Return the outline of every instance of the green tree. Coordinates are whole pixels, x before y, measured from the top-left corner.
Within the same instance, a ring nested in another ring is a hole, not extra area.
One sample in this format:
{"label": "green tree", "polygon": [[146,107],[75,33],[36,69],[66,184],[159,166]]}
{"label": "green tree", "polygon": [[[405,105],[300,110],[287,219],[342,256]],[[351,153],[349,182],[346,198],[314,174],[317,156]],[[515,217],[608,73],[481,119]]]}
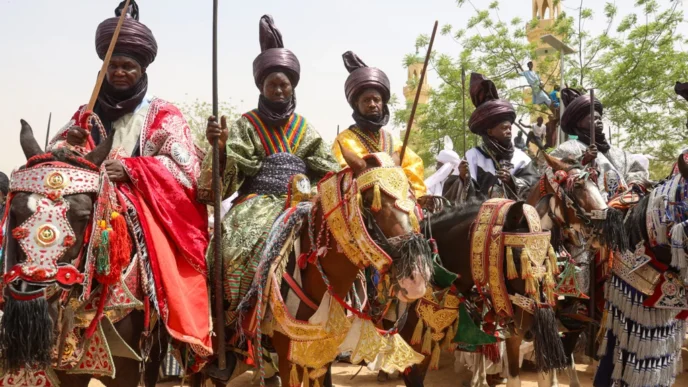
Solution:
{"label": "green tree", "polygon": [[[205,132],[207,125],[208,117],[212,115],[212,103],[197,99],[192,102],[182,103],[178,105],[180,110],[189,124],[193,137],[195,145],[204,152],[208,152],[211,147],[205,137]],[[230,102],[226,101],[220,102],[218,106],[219,114],[227,116],[227,120],[228,124],[238,118],[237,108]]]}
{"label": "green tree", "polygon": [[[681,148],[688,146],[688,140],[684,134],[688,103],[675,95],[673,87],[676,80],[685,80],[688,68],[688,54],[680,49],[686,38],[676,30],[684,20],[679,1],[636,0],[633,10],[621,18],[613,1],[605,5],[603,15],[605,28],[599,33],[590,32],[587,26],[596,16],[583,0],[570,16],[563,12],[546,31],[563,38],[565,42],[577,50],[577,54],[566,57],[566,81],[571,86],[586,90],[593,88],[605,107],[605,121],[613,134],[612,143],[634,152],[650,155],[654,159],[651,164],[652,178],[664,177]],[[467,130],[463,124],[461,102],[464,96],[468,102],[468,78],[464,85],[461,81],[461,67],[470,72],[481,72],[495,82],[502,98],[510,100],[515,106],[519,115],[547,109],[524,102],[522,87],[512,87],[519,76],[515,69],[535,56],[535,46],[527,42],[526,27],[536,27],[538,20],[526,22],[517,17],[506,23],[500,14],[499,1],[494,1],[485,9],[480,9],[470,0],[456,0],[459,7],[471,7],[474,13],[465,28],[458,29],[446,24],[442,29],[442,36],[453,38],[460,47],[458,56],[433,53],[431,63],[442,82],[431,94],[430,101],[419,121],[423,131],[412,134],[413,142],[423,146],[447,134],[453,138],[457,151]],[[536,69],[546,83],[558,73],[559,54],[545,57]],[[422,34],[416,41],[416,50],[427,47],[428,37]],[[395,120],[402,123],[408,116],[408,108],[396,112]],[[405,57],[406,64],[418,59],[415,54]],[[433,154],[424,154],[425,163],[433,161]],[[468,116],[473,104],[466,102]]]}

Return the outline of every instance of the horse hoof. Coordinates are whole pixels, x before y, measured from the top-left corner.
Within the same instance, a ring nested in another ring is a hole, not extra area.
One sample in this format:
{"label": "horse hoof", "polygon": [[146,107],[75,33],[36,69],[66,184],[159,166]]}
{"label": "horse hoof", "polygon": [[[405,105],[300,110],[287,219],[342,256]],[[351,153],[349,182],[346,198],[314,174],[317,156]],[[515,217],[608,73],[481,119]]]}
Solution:
{"label": "horse hoof", "polygon": [[216,381],[223,383],[228,383],[233,373],[236,363],[237,359],[234,352],[227,352],[226,357],[226,367],[224,370],[220,370],[218,366],[217,361],[207,364],[203,369],[203,373],[208,377]]}
{"label": "horse hoof", "polygon": [[389,375],[386,373],[382,371],[381,371],[378,373],[377,380],[379,383],[386,383],[388,380],[389,382]]}

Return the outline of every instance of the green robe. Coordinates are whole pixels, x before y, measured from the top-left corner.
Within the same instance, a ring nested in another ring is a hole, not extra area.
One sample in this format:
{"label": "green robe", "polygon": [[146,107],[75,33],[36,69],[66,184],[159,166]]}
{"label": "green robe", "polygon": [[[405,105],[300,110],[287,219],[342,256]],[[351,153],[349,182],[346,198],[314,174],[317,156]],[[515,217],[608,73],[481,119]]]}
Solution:
{"label": "green robe", "polygon": [[[258,195],[243,192],[222,220],[223,269],[225,274],[224,289],[226,304],[226,324],[231,324],[236,320],[238,304],[248,290],[253,280],[263,246],[274,221],[285,208],[286,196]],[[270,153],[261,141],[261,135],[248,118],[244,115],[229,127],[229,137],[227,141],[225,166],[222,179],[224,199],[238,191],[248,178],[256,175],[261,170],[263,161]],[[329,172],[338,170],[338,164],[332,155],[328,146],[313,127],[306,120],[297,147],[288,151],[305,162],[309,176],[313,185]],[[201,175],[199,182],[199,199],[212,205],[212,152],[203,161]],[[212,262],[214,242],[211,240],[207,255],[208,262]],[[267,128],[271,131],[278,130],[284,132],[284,128]],[[284,181],[286,187],[289,181]]]}

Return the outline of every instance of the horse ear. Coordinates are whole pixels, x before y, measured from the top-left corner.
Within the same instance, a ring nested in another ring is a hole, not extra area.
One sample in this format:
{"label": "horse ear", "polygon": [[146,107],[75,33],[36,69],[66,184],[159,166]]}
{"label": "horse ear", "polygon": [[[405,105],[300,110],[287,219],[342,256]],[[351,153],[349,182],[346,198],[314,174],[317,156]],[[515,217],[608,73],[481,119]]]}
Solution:
{"label": "horse ear", "polygon": [[337,141],[339,147],[344,159],[349,167],[353,170],[355,175],[362,173],[367,167],[367,163],[363,159],[359,157],[353,152],[348,149],[341,144],[341,142]]}
{"label": "horse ear", "polygon": [[549,213],[550,207],[550,200],[553,195],[552,194],[548,194],[544,196],[543,196],[534,207],[536,210],[538,214],[541,219],[546,215]]}
{"label": "horse ear", "polygon": [[111,150],[113,142],[114,136],[114,132],[111,132],[109,136],[94,149],[83,157],[87,160],[98,166],[100,166],[107,158]]}
{"label": "horse ear", "polygon": [[25,120],[21,119],[20,143],[25,156],[27,160],[34,156],[39,155],[44,153],[40,146],[36,140],[31,127]]}
{"label": "horse ear", "polygon": [[570,165],[560,159],[550,155],[545,152],[541,152],[545,160],[550,167],[555,171],[563,170],[567,170],[570,166]]}
{"label": "horse ear", "polygon": [[523,220],[525,216],[524,217],[523,205],[526,203],[522,201],[518,201],[512,205],[508,212],[506,221],[505,221],[503,230],[512,230],[517,229]]}
{"label": "horse ear", "polygon": [[684,157],[686,155],[682,154],[681,154],[678,159],[678,168],[681,175],[684,179],[688,180],[688,165]]}

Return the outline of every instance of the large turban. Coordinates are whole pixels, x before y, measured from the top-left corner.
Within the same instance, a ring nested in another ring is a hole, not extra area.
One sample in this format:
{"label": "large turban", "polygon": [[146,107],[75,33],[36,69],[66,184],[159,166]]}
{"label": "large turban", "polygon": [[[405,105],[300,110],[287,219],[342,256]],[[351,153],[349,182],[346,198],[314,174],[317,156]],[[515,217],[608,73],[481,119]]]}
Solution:
{"label": "large turban", "polygon": [[[566,88],[561,91],[561,97],[565,110],[561,120],[561,129],[566,133],[570,135],[576,135],[576,128],[579,121],[590,114],[591,99],[589,94],[582,95],[579,91],[571,88]],[[599,100],[595,98],[594,105],[594,109],[601,114],[603,114],[603,106]]]}
{"label": "large turban", "polygon": [[262,85],[266,77],[271,73],[279,71],[284,72],[291,82],[293,87],[297,87],[300,77],[300,64],[296,56],[290,50],[285,49],[280,31],[275,26],[272,16],[268,15],[261,16],[259,24],[259,37],[261,49],[261,53],[256,58],[253,63],[253,73],[256,86],[262,91]]}
{"label": "large turban", "polygon": [[378,68],[368,67],[357,55],[350,51],[343,54],[344,65],[350,74],[345,83],[345,93],[347,100],[354,109],[356,104],[355,99],[363,89],[372,88],[377,89],[381,94],[386,105],[390,98],[390,83],[388,78],[384,72]]}
{"label": "large turban", "polygon": [[[133,1],[133,4],[123,22],[113,54],[114,55],[122,55],[130,57],[137,61],[144,68],[146,68],[154,61],[157,54],[157,43],[150,29],[138,21],[138,8]],[[100,59],[104,59],[120,17],[115,17],[104,20],[97,28],[95,41],[96,47],[96,51]],[[115,10],[116,14],[121,11],[123,4]]]}
{"label": "large turban", "polygon": [[495,127],[505,121],[514,122],[516,118],[515,110],[510,102],[500,99],[496,88],[493,82],[481,74],[476,73],[472,73],[470,83],[470,93],[472,102],[476,108],[472,114],[469,121],[469,129],[474,133],[480,135],[485,135],[487,130]]}

